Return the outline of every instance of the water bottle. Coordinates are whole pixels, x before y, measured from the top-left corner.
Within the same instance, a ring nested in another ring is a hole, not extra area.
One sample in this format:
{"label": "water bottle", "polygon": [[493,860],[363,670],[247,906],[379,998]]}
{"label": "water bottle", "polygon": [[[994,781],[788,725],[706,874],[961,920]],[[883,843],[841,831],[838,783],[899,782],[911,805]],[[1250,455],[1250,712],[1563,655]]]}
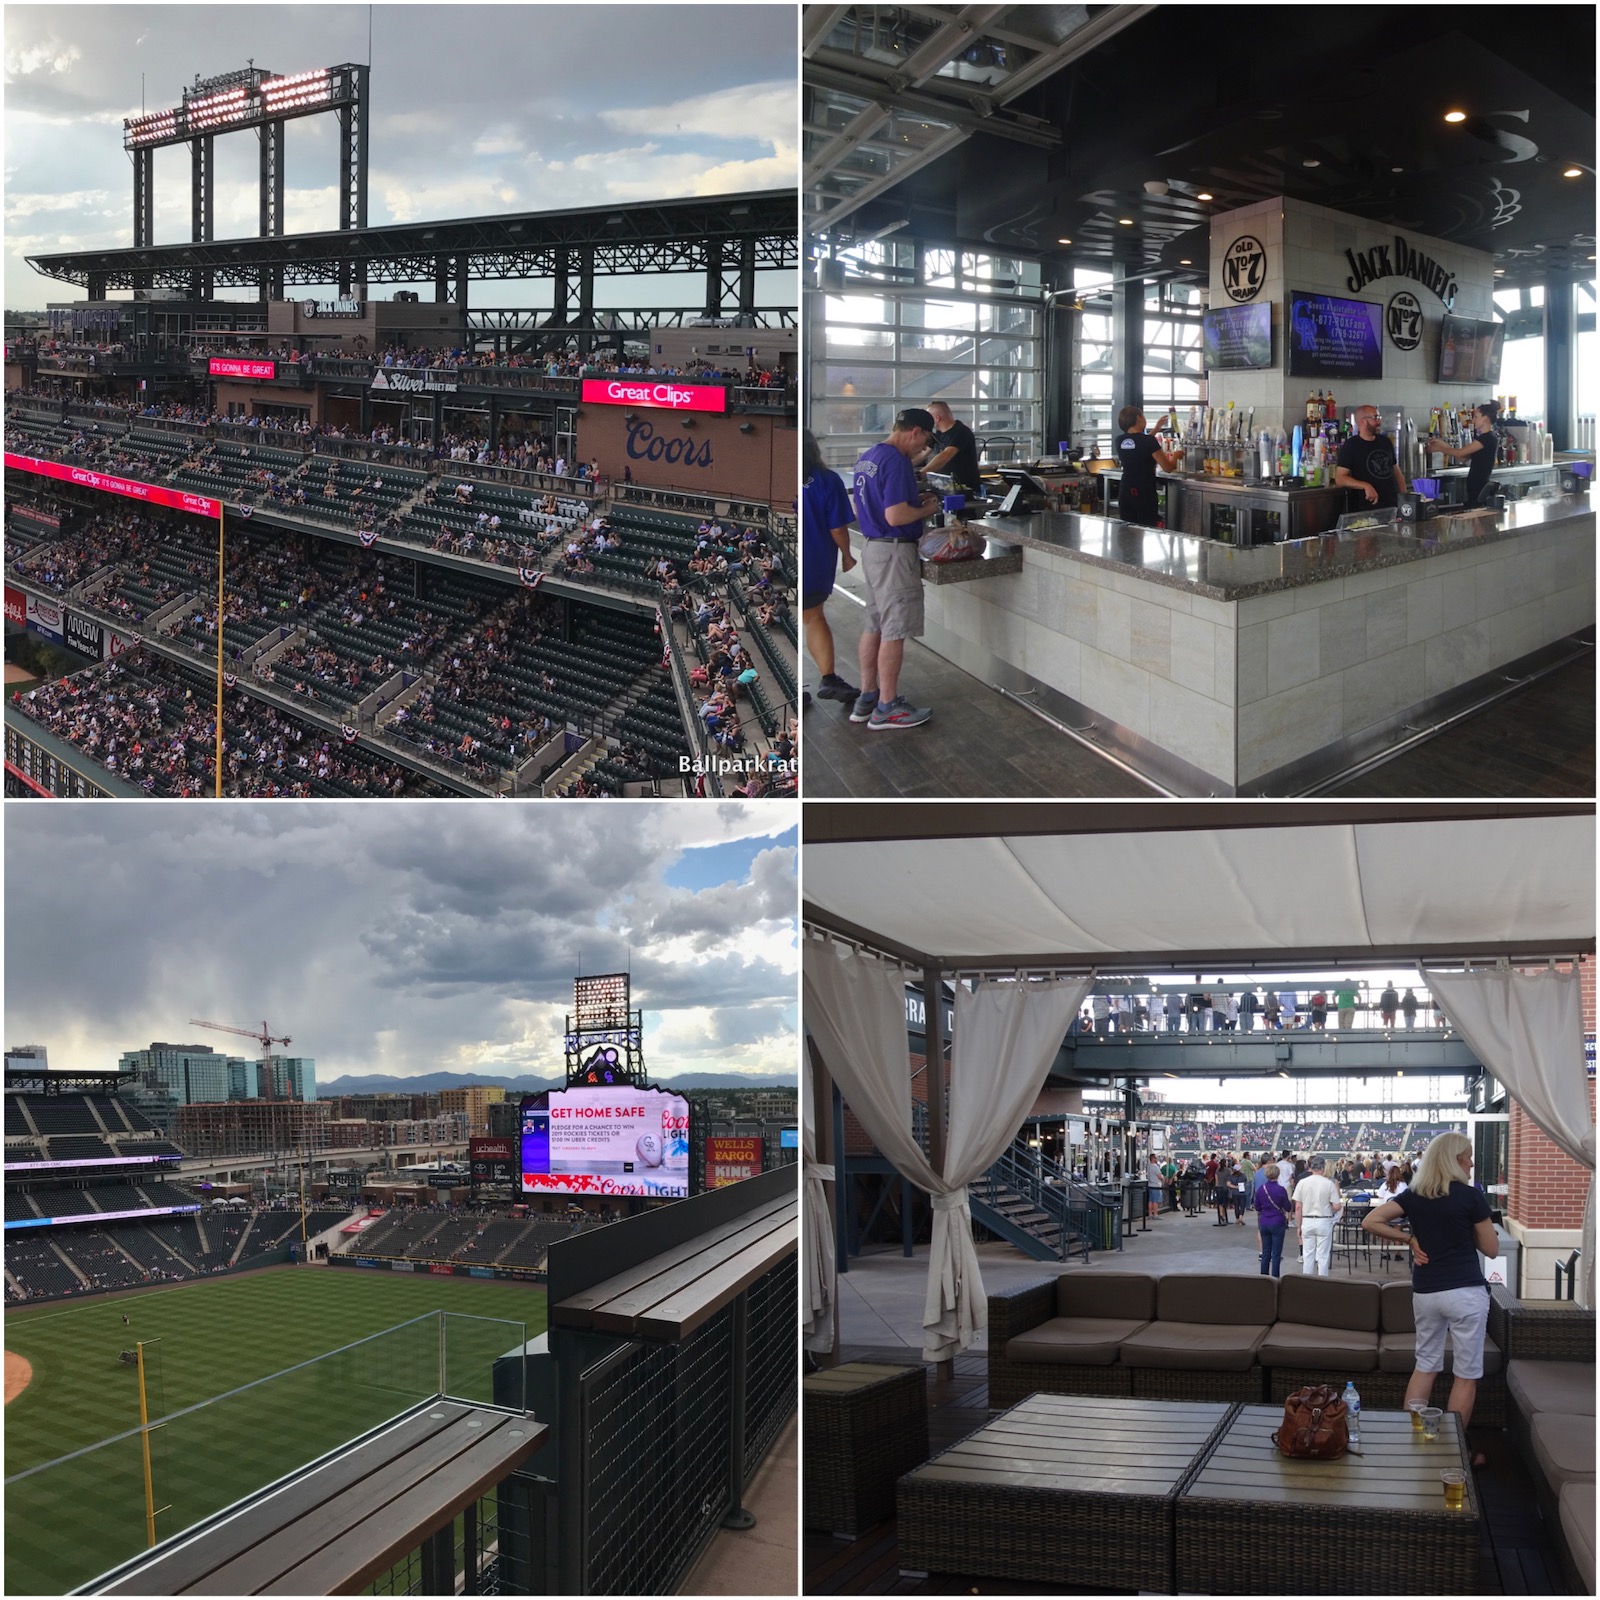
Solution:
{"label": "water bottle", "polygon": [[1360,1449],[1360,1397],[1352,1381],[1347,1381],[1342,1398],[1347,1410],[1347,1423],[1350,1447]]}

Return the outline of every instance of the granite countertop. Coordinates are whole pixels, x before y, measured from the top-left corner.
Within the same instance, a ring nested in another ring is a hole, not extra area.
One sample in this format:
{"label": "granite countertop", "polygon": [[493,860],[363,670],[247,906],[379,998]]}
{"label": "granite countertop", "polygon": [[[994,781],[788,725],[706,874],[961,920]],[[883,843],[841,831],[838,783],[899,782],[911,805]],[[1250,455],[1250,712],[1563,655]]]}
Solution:
{"label": "granite countertop", "polygon": [[1386,527],[1363,533],[1329,533],[1268,546],[1241,548],[1180,533],[1144,528],[1096,516],[1067,513],[1044,513],[1022,518],[992,518],[972,525],[994,541],[1052,552],[1217,600],[1229,601],[1377,570],[1470,547],[1522,538],[1561,524],[1594,516],[1589,495],[1514,504],[1502,512],[1437,517],[1415,528]]}

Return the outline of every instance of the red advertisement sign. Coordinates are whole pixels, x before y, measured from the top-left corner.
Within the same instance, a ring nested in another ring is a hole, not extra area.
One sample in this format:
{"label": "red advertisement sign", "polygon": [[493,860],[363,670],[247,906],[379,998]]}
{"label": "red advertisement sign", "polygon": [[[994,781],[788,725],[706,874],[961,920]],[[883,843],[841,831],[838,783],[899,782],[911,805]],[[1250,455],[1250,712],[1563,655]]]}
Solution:
{"label": "red advertisement sign", "polygon": [[686,411],[724,413],[727,409],[727,390],[721,386],[692,384],[675,379],[641,377],[582,380],[581,398],[584,402]]}
{"label": "red advertisement sign", "polygon": [[208,517],[218,517],[221,513],[221,501],[202,496],[168,489],[83,468],[5,452],[4,469],[9,472],[26,472],[178,510]]}
{"label": "red advertisement sign", "polygon": [[208,375],[212,377],[229,377],[272,380],[276,375],[276,361],[213,357],[208,359]]}
{"label": "red advertisement sign", "polygon": [[26,597],[22,591],[7,585],[4,591],[4,612],[6,621],[20,627],[26,625]]}
{"label": "red advertisement sign", "polygon": [[706,1185],[708,1189],[723,1187],[759,1175],[763,1169],[763,1146],[761,1137],[708,1137],[706,1141]]}

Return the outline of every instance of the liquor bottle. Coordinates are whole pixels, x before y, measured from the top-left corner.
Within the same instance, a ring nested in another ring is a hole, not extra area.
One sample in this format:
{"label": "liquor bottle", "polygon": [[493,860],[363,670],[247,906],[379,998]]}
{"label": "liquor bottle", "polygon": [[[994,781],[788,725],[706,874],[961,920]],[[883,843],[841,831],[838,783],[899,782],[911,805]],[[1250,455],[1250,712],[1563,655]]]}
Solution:
{"label": "liquor bottle", "polygon": [[1336,422],[1338,415],[1335,403],[1334,394],[1330,387],[1326,395],[1324,417],[1331,422]]}
{"label": "liquor bottle", "polygon": [[1451,381],[1454,376],[1456,361],[1456,347],[1452,331],[1447,337],[1441,357],[1440,372],[1441,381]]}

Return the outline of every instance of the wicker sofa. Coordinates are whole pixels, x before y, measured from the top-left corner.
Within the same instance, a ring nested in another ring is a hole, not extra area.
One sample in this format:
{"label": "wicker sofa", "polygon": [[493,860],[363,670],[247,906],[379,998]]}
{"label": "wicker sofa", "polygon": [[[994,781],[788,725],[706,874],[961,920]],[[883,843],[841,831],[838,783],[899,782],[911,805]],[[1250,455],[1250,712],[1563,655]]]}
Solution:
{"label": "wicker sofa", "polygon": [[[1258,1403],[1281,1401],[1303,1384],[1355,1380],[1367,1408],[1399,1409],[1414,1364],[1415,1336],[1409,1285],[1307,1277],[1265,1278],[1257,1275],[1067,1272],[988,1297],[989,1406],[1004,1410],[1034,1392]],[[1475,1418],[1491,1426],[1505,1425],[1506,1383],[1501,1350],[1492,1324]]]}
{"label": "wicker sofa", "polygon": [[1504,1289],[1493,1290],[1490,1327],[1507,1358],[1506,1377],[1510,1429],[1532,1477],[1542,1513],[1554,1533],[1578,1592],[1595,1593],[1595,1383],[1595,1312],[1571,1305],[1523,1305]]}

